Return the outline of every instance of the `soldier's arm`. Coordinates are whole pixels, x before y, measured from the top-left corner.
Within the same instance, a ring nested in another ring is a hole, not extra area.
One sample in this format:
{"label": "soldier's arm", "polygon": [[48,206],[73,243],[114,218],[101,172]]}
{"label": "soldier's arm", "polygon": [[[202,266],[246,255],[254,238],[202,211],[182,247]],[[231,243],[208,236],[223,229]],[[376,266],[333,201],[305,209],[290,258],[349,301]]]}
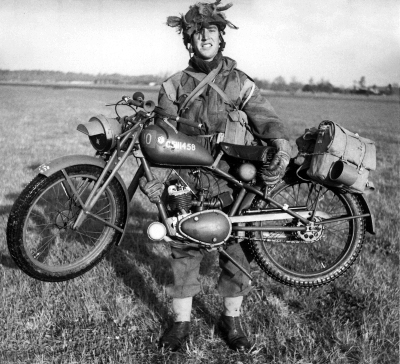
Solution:
{"label": "soldier's arm", "polygon": [[250,78],[245,75],[241,79],[243,80],[242,97],[242,103],[244,103],[250,94],[254,84],[254,89],[251,96],[248,100],[243,108],[243,110],[247,115],[250,124],[253,129],[255,135],[262,140],[266,141],[269,139],[284,139],[289,140],[287,131],[285,126],[276,113],[272,106],[266,98],[262,96],[259,89]]}
{"label": "soldier's arm", "polygon": [[[179,77],[180,74],[176,74],[171,77],[162,83],[158,97],[158,105],[162,108],[168,113],[174,116],[178,116],[178,111],[177,96],[178,98],[177,92]],[[175,127],[177,122],[170,121]]]}

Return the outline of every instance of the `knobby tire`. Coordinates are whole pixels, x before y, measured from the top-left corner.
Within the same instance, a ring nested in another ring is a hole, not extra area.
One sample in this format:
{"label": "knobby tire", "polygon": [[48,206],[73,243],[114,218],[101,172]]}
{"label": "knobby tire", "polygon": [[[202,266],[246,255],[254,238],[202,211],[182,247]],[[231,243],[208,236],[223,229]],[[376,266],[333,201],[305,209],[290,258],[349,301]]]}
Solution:
{"label": "knobby tire", "polygon": [[[44,281],[65,281],[81,275],[95,266],[104,256],[120,239],[122,234],[118,231],[91,217],[87,217],[79,229],[75,230],[70,229],[81,209],[78,201],[74,197],[62,172],[58,171],[49,177],[39,174],[27,185],[13,205],[7,224],[7,242],[10,253],[19,268],[31,277]],[[101,196],[92,211],[105,220],[123,229],[126,221],[127,211],[126,199],[123,188],[115,177]],[[102,168],[92,165],[74,165],[65,169],[84,203],[91,189],[102,172]]]}
{"label": "knobby tire", "polygon": [[[292,286],[305,287],[320,286],[331,282],[343,274],[352,264],[360,253],[365,235],[365,218],[359,218],[337,223],[325,224],[320,239],[314,242],[308,242],[301,239],[297,233],[267,233],[267,237],[259,231],[251,234],[250,249],[258,265],[270,276],[281,283]],[[274,199],[282,204],[287,203],[289,207],[300,206],[306,206],[310,211],[315,204],[322,217],[316,218],[322,220],[327,217],[337,217],[338,215],[353,216],[362,214],[362,208],[356,195],[321,186],[322,190],[319,200],[315,199],[317,184],[297,180],[289,182],[282,181],[269,193]],[[277,225],[294,226],[302,224],[294,220],[272,222]],[[256,197],[253,202],[253,206],[260,208],[268,208],[267,203]],[[260,226],[261,223],[253,223],[252,226]]]}

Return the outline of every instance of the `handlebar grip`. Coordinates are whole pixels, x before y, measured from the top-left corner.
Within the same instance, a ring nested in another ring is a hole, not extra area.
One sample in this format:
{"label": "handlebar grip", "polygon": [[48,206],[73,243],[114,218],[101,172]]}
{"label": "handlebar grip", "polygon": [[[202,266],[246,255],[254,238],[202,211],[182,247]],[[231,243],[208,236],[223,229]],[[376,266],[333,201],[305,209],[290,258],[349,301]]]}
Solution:
{"label": "handlebar grip", "polygon": [[142,107],[143,105],[143,101],[139,101],[131,99],[130,99],[126,101],[129,103],[127,104],[137,106],[139,107]]}
{"label": "handlebar grip", "polygon": [[143,103],[143,100],[139,99],[138,100],[134,99],[129,98],[131,97],[126,96],[122,96],[122,100],[126,102],[129,105],[133,105],[135,106],[142,107]]}

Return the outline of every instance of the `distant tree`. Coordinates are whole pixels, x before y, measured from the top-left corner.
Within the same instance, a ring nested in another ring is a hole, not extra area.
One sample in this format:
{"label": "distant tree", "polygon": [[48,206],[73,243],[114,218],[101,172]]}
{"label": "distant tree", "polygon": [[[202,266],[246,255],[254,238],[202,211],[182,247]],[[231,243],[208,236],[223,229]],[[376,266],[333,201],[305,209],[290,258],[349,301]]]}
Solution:
{"label": "distant tree", "polygon": [[289,85],[289,87],[292,92],[296,91],[300,89],[302,89],[303,85],[301,82],[297,81],[296,77],[294,76],[293,76]]}
{"label": "distant tree", "polygon": [[320,82],[316,85],[316,91],[320,92],[324,92],[331,93],[333,92],[333,85],[328,81],[326,81],[322,78]]}
{"label": "distant tree", "polygon": [[258,88],[263,89],[270,89],[270,82],[268,80],[255,78],[254,77],[254,81]]}
{"label": "distant tree", "polygon": [[287,85],[285,79],[281,76],[279,76],[275,78],[271,85],[271,89],[275,91],[284,91],[287,89]]}
{"label": "distant tree", "polygon": [[310,84],[307,84],[303,86],[302,91],[305,92],[310,92],[314,93],[315,92],[314,87],[314,86]]}
{"label": "distant tree", "polygon": [[359,81],[359,84],[360,88],[365,88],[366,86],[366,80],[365,76],[362,76]]}

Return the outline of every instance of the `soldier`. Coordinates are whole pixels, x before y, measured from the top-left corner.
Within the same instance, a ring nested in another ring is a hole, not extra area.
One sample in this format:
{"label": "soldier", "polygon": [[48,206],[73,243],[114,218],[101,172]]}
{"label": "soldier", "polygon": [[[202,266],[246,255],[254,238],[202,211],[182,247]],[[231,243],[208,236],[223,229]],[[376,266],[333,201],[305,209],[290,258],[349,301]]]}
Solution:
{"label": "soldier", "polygon": [[[165,81],[160,89],[158,103],[169,114],[178,115],[204,125],[200,130],[181,124],[177,125],[177,129],[192,137],[212,153],[216,151],[221,135],[233,134],[226,129],[232,125],[243,125],[236,119],[246,117],[253,134],[259,139],[277,148],[277,152],[269,166],[261,171],[261,177],[266,184],[274,184],[282,177],[289,162],[291,149],[284,126],[267,100],[263,97],[251,78],[236,68],[236,61],[222,55],[225,44],[223,37],[226,26],[235,29],[239,29],[228,21],[223,12],[233,5],[220,6],[220,0],[213,3],[195,3],[186,14],[179,17],[172,16],[167,18],[167,25],[177,28],[178,32],[183,34],[183,42],[190,55],[189,68],[175,74]],[[167,292],[172,298],[172,309],[174,313],[174,323],[160,339],[160,347],[172,351],[178,350],[188,337],[190,330],[190,317],[192,305],[192,297],[200,291],[199,270],[204,250],[189,248],[183,244],[171,244],[171,264],[175,283],[167,288]],[[218,293],[223,296],[223,308],[218,327],[231,348],[238,351],[248,351],[251,345],[242,329],[239,317],[243,297],[249,293],[252,288],[247,276],[227,259],[221,255],[219,261],[222,270],[218,283]],[[157,180],[148,182],[143,176],[139,186],[152,202],[158,201],[164,189],[164,184]],[[226,251],[249,272],[251,259],[240,244],[230,244]],[[207,186],[210,195],[214,196],[226,191],[233,192],[225,181],[213,179]],[[186,172],[186,178],[191,178],[195,189],[200,183],[204,188],[207,178],[197,176],[197,185],[194,177]],[[228,171],[229,166],[223,159],[217,167]],[[197,87],[206,76],[208,80],[203,87]],[[243,132],[243,144],[250,142]],[[214,88],[211,82],[218,86],[219,90]]]}

